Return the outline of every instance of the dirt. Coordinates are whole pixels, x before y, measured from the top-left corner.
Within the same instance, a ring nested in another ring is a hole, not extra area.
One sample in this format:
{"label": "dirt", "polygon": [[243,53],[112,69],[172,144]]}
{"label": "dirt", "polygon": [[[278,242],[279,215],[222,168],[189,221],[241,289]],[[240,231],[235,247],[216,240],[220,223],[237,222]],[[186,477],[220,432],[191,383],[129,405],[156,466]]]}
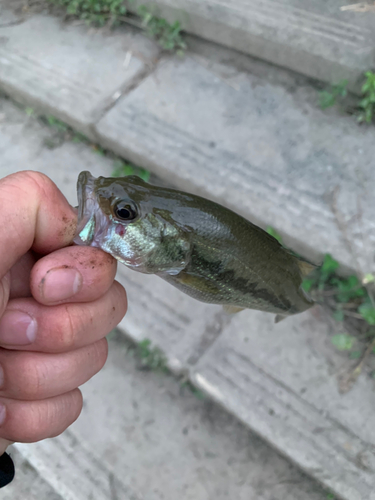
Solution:
{"label": "dirt", "polygon": [[2,0],[0,8],[0,20],[1,18],[0,28],[22,23],[32,14],[43,11],[48,6],[46,0]]}

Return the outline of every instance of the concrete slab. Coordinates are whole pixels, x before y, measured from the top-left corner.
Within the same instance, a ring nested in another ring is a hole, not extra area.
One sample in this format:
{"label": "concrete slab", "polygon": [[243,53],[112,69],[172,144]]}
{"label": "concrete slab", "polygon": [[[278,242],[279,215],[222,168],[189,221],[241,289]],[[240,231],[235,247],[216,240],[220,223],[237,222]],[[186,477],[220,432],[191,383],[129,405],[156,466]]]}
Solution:
{"label": "concrete slab", "polygon": [[31,465],[14,446],[13,446],[8,449],[8,451],[11,455],[13,460],[16,464],[16,475],[14,481],[1,490],[1,495],[2,500],[64,500],[62,496],[56,491],[41,477],[39,471],[33,467]]}
{"label": "concrete slab", "polygon": [[[348,3],[341,0],[316,0],[312,2],[305,0],[153,0],[146,3],[152,11],[167,18],[171,22],[179,20],[183,28],[188,32],[315,78],[333,83],[348,78],[351,88],[359,90],[358,81],[364,72],[375,65],[375,13],[341,12],[340,7]],[[135,10],[146,2],[142,0],[128,1],[128,7]]]}
{"label": "concrete slab", "polygon": [[276,326],[270,316],[256,311],[246,311],[236,316],[215,344],[199,361],[193,375],[196,384],[224,407],[233,413],[262,437],[341,498],[348,500],[367,500],[375,498],[375,435],[373,417],[375,409],[374,394],[374,380],[367,375],[361,377],[351,392],[341,396],[338,391],[338,374],[350,369],[350,361],[335,351],[329,340],[329,329],[326,322],[320,321],[311,311],[286,320]]}
{"label": "concrete slab", "polygon": [[[246,500],[250,499],[269,500],[321,500],[326,496],[322,490],[225,412],[209,401],[199,400],[187,390],[182,390],[178,382],[171,377],[137,369],[137,361],[128,350],[128,345],[114,338],[110,341],[109,358],[103,370],[82,388],[85,402],[83,412],[75,424],[60,437],[34,445],[15,445],[20,453],[26,457],[65,500],[171,500],[175,499],[192,500]],[[13,491],[15,495],[23,486],[15,480]],[[41,495],[38,500],[51,500],[47,495]]]}
{"label": "concrete slab", "polygon": [[228,206],[261,226],[271,225],[283,234],[285,242],[310,258],[317,259],[322,253],[329,252],[348,267],[355,267],[354,258],[343,243],[343,237],[337,226],[332,206],[333,192],[338,192],[338,206],[346,222],[347,231],[363,270],[373,268],[373,246],[375,242],[375,206],[370,200],[375,188],[375,173],[373,167],[375,144],[371,128],[359,127],[355,121],[336,112],[325,113],[317,108],[313,89],[297,82],[287,87],[277,83],[271,84],[256,75],[242,72],[231,66],[192,56],[183,60],[164,60],[156,72],[120,101],[99,123],[96,129],[102,143],[131,160],[146,167],[184,189],[200,194]]}
{"label": "concrete slab", "polygon": [[18,24],[0,26],[0,87],[14,98],[31,106],[37,107],[45,113],[54,115],[92,138],[91,124],[105,108],[112,105],[120,95],[130,87],[149,70],[144,61],[151,60],[156,57],[158,50],[153,43],[130,29],[109,34],[101,30],[88,30],[85,26],[66,24],[57,18],[37,14]]}
{"label": "concrete slab", "polygon": [[[94,455],[68,430],[61,436],[31,445],[18,443],[14,445],[21,455],[39,474],[50,486],[56,492],[65,500],[80,500],[89,499],[108,500],[111,496],[113,491],[121,492],[121,500],[140,500],[141,497],[136,494],[121,476],[115,477],[107,467],[105,463],[95,459]],[[14,487],[17,488],[17,482]]]}
{"label": "concrete slab", "polygon": [[[77,206],[76,183],[79,172],[83,170],[90,170],[95,176],[100,175],[110,176],[113,170],[113,161],[94,153],[92,149],[83,143],[60,142],[54,129],[43,124],[33,116],[27,116],[24,110],[5,98],[0,98],[0,178],[21,170],[35,170],[46,174],[55,182],[73,206]],[[56,147],[51,148],[50,144],[56,143]]]}

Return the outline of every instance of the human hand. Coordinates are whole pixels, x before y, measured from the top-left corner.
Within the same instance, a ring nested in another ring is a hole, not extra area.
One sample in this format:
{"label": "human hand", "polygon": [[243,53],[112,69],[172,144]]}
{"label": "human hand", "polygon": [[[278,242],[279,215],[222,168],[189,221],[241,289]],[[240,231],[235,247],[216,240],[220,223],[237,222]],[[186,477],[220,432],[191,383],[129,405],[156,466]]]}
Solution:
{"label": "human hand", "polygon": [[77,216],[60,191],[46,176],[33,172],[20,172],[0,180],[0,433],[0,457],[11,442],[33,442],[58,435],[77,419],[82,407],[82,397],[78,387],[89,379],[103,367],[107,356],[107,341],[103,337],[116,326],[125,314],[127,306],[125,289],[115,281],[116,262],[110,255],[91,247],[68,246],[73,240]]}

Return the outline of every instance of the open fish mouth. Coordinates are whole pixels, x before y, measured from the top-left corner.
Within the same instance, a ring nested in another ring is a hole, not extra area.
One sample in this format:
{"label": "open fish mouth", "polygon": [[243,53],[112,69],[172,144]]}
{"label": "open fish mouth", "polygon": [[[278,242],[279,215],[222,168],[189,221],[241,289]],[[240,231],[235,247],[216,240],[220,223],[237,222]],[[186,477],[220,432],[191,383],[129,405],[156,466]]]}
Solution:
{"label": "open fish mouth", "polygon": [[94,246],[102,249],[108,232],[108,217],[104,214],[99,205],[95,190],[95,184],[97,179],[87,171],[79,173],[77,184],[78,210],[78,220],[76,233],[73,242],[79,245]]}
{"label": "open fish mouth", "polygon": [[97,210],[97,203],[95,199],[94,188],[95,179],[89,172],[85,171],[79,174],[77,185],[78,209],[78,220],[76,234],[73,241],[79,245],[92,245],[95,236],[96,222],[95,214]]}

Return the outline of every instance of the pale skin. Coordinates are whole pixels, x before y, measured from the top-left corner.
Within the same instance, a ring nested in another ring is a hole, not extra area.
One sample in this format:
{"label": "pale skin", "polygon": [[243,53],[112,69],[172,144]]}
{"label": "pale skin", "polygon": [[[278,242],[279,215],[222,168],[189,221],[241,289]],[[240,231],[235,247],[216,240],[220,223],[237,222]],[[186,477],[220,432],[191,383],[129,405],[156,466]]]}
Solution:
{"label": "pale skin", "polygon": [[76,213],[55,185],[44,175],[33,172],[20,172],[0,180],[0,433],[0,456],[12,442],[34,442],[59,435],[78,418],[82,408],[82,395],[78,388],[102,368],[107,358],[107,342],[104,337],[119,323],[126,312],[127,304],[125,289],[115,281],[116,261],[110,256],[95,248],[71,246],[76,226]]}

